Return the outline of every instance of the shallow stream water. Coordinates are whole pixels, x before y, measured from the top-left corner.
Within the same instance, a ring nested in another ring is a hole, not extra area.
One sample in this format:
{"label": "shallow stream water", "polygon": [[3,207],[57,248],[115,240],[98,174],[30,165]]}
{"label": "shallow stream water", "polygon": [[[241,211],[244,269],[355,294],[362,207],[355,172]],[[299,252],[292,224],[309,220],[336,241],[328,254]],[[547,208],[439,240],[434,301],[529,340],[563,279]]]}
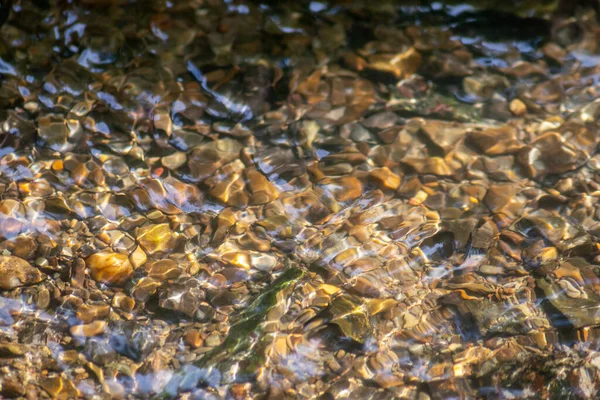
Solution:
{"label": "shallow stream water", "polygon": [[600,390],[600,133],[600,4],[596,1],[393,1],[79,0],[0,1],[0,397],[36,399],[184,398],[197,399],[298,399],[597,398]]}

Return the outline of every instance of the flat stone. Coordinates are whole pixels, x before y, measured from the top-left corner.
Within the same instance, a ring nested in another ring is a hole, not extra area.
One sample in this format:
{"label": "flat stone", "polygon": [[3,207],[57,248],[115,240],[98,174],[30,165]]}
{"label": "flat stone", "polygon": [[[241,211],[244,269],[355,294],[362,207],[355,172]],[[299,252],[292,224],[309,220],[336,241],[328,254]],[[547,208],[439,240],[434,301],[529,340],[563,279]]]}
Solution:
{"label": "flat stone", "polygon": [[69,329],[72,336],[80,336],[89,337],[101,335],[105,330],[107,323],[104,321],[95,321],[88,324],[78,325],[73,326]]}
{"label": "flat stone", "polygon": [[42,282],[43,276],[41,272],[26,261],[16,256],[0,256],[0,289],[5,290],[11,290],[18,287],[30,285]]}

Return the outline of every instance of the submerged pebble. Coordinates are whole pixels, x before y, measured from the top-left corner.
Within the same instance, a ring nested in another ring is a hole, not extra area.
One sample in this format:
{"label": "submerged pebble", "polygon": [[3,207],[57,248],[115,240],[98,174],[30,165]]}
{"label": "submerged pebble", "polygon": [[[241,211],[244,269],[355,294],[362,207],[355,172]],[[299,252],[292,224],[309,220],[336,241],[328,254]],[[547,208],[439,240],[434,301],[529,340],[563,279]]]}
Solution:
{"label": "submerged pebble", "polygon": [[43,277],[42,273],[38,269],[34,267],[25,260],[15,256],[0,255],[0,289],[6,290],[10,290],[18,287],[30,285],[38,283],[42,281]]}
{"label": "submerged pebble", "polygon": [[90,270],[92,278],[98,282],[113,285],[122,285],[126,282],[133,272],[133,268],[126,254],[110,252],[111,251],[103,251],[89,256],[86,260],[86,264]]}

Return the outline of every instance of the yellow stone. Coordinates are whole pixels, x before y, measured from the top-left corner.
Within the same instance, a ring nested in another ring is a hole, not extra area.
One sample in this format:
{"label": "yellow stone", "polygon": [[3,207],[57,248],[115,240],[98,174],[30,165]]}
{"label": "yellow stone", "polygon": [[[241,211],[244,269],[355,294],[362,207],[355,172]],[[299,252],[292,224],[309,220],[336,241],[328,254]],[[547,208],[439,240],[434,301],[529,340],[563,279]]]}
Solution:
{"label": "yellow stone", "polygon": [[320,183],[326,190],[331,192],[338,201],[345,201],[354,200],[362,195],[362,186],[358,178],[351,176],[345,176],[338,178],[329,178],[323,179]]}
{"label": "yellow stone", "polygon": [[41,381],[40,385],[53,399],[64,400],[77,398],[81,395],[73,383],[69,380],[59,377],[53,377],[51,378],[47,378]]}
{"label": "yellow stone", "polygon": [[340,291],[341,289],[336,286],[328,284],[321,284],[317,289],[317,291],[322,291],[324,294],[328,295],[332,295]]}
{"label": "yellow stone", "polygon": [[250,204],[255,205],[264,204],[277,199],[279,195],[278,191],[270,181],[255,168],[251,168],[245,171],[245,172],[251,194],[250,200]]}
{"label": "yellow stone", "polygon": [[245,270],[249,270],[251,266],[251,261],[248,253],[240,252],[231,252],[222,255],[222,261],[227,263],[233,266],[245,269]]}
{"label": "yellow stone", "polygon": [[176,261],[168,259],[153,262],[146,266],[146,270],[149,277],[162,281],[170,279],[176,279],[181,275],[182,271],[177,262]]}
{"label": "yellow stone", "polygon": [[104,321],[95,321],[88,324],[78,325],[73,326],[69,329],[72,336],[79,336],[90,337],[100,335],[104,333],[107,323]]}
{"label": "yellow stone", "polygon": [[139,243],[143,248],[147,252],[151,254],[162,252],[167,252],[173,249],[174,241],[174,236],[168,223],[163,223],[161,224],[151,225],[141,228],[137,239]]}
{"label": "yellow stone", "polygon": [[133,273],[133,268],[129,260],[128,255],[120,253],[115,253],[109,250],[106,250],[92,255],[86,259],[86,264],[90,269],[92,278],[98,282],[110,285],[122,286]]}
{"label": "yellow stone", "polygon": [[131,263],[134,269],[136,269],[145,264],[147,260],[147,257],[145,253],[139,245],[129,256],[130,263]]}
{"label": "yellow stone", "polygon": [[522,101],[518,99],[515,99],[510,102],[509,107],[510,111],[516,116],[520,116],[524,115],[527,111],[527,107],[526,106]]}
{"label": "yellow stone", "polygon": [[401,180],[399,176],[395,174],[386,167],[385,167],[375,169],[370,172],[370,179],[379,189],[386,190],[395,190],[400,186]]}

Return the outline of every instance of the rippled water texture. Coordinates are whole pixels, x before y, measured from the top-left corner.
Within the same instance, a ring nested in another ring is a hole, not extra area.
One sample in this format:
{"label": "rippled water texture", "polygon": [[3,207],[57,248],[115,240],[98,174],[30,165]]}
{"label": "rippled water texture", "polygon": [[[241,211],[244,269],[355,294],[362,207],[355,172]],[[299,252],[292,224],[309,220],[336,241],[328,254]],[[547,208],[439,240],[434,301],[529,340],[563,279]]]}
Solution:
{"label": "rippled water texture", "polygon": [[78,1],[4,0],[0,8],[0,206],[0,398],[91,398],[296,399],[597,398],[600,387],[600,178],[600,30],[598,1],[482,1],[470,3],[355,1],[84,0]]}

